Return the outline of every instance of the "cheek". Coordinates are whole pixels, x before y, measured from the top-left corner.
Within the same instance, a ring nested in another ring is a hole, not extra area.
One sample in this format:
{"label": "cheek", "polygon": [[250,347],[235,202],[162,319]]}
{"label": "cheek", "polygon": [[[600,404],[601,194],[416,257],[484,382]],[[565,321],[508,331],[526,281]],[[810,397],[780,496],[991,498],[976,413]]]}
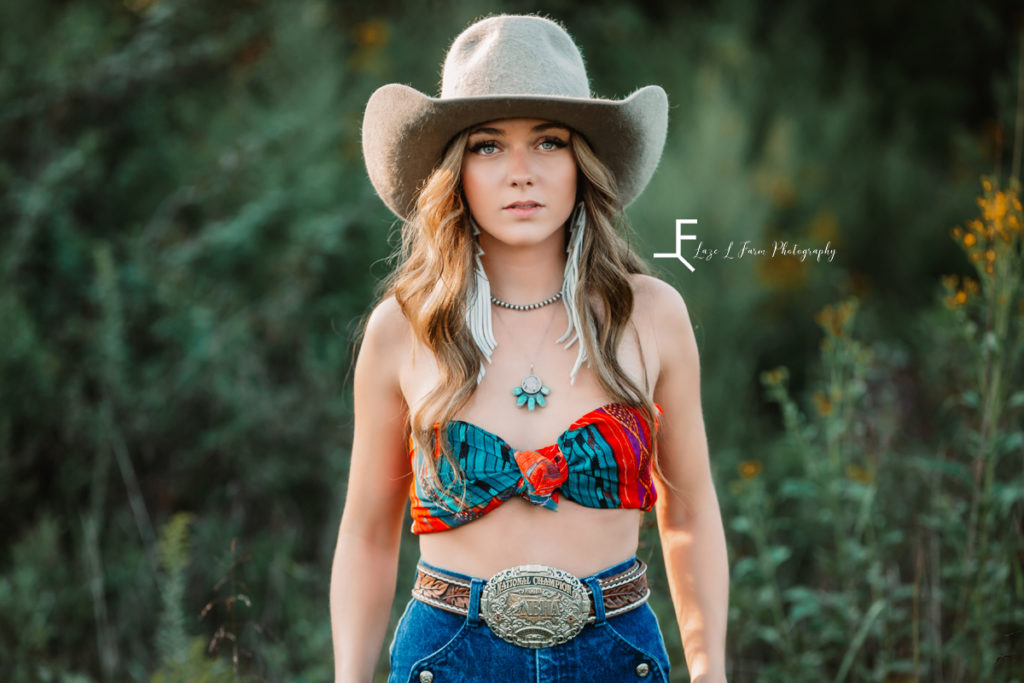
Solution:
{"label": "cheek", "polygon": [[483,188],[486,184],[486,177],[478,165],[474,164],[468,160],[463,163],[461,175],[463,188],[468,202],[472,205],[484,192]]}
{"label": "cheek", "polygon": [[477,185],[476,180],[471,171],[468,170],[466,165],[462,165],[461,182],[466,201],[471,209],[476,200],[477,192]]}
{"label": "cheek", "polygon": [[558,185],[564,188],[564,200],[571,204],[575,202],[577,187],[578,170],[575,162],[571,157],[564,163],[560,164],[557,170]]}

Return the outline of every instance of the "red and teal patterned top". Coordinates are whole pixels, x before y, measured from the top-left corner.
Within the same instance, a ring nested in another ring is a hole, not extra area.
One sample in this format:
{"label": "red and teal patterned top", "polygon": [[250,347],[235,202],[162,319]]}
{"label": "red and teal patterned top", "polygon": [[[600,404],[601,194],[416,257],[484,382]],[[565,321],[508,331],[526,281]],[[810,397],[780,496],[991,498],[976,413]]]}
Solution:
{"label": "red and teal patterned top", "polygon": [[[560,435],[556,443],[536,450],[516,451],[501,437],[471,423],[455,420],[448,423],[447,436],[454,455],[465,476],[465,506],[461,509],[457,502],[463,490],[461,486],[451,486],[451,491],[434,491],[418,476],[410,486],[412,531],[417,534],[447,530],[477,519],[513,496],[520,496],[533,504],[555,510],[561,494],[573,502],[593,508],[636,508],[648,511],[654,506],[657,496],[651,473],[651,441],[648,426],[641,409],[610,402],[585,414]],[[453,469],[436,451],[434,455],[442,488],[453,482]],[[418,471],[414,445],[410,437],[410,456],[414,472]]]}

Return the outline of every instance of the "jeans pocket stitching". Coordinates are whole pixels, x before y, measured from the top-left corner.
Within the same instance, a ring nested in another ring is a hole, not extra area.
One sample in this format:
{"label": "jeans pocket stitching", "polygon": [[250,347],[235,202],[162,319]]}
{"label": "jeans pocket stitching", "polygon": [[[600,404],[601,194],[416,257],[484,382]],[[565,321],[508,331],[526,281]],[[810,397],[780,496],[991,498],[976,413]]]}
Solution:
{"label": "jeans pocket stitching", "polygon": [[[445,661],[451,654],[450,650],[459,641],[464,637],[467,632],[468,624],[465,621],[450,639],[434,651],[414,662],[411,667],[410,673],[421,667],[425,664],[431,664],[436,665]],[[430,661],[436,658],[436,661]]]}
{"label": "jeans pocket stitching", "polygon": [[633,644],[615,629],[610,622],[605,622],[605,627],[608,628],[610,634],[628,648],[642,655],[661,672],[662,679],[667,681],[668,669],[662,663],[660,658],[652,654],[643,648]]}

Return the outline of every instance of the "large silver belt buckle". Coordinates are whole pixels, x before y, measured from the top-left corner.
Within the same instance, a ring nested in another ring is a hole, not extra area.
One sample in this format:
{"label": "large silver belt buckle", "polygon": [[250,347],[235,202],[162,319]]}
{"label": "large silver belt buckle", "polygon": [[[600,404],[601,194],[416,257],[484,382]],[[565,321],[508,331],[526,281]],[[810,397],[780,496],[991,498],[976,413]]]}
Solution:
{"label": "large silver belt buckle", "polygon": [[550,566],[531,564],[513,567],[499,572],[489,579],[481,594],[481,616],[495,634],[508,642],[528,648],[543,648],[563,643],[575,637],[588,621],[590,610],[590,596],[583,583],[573,574]]}

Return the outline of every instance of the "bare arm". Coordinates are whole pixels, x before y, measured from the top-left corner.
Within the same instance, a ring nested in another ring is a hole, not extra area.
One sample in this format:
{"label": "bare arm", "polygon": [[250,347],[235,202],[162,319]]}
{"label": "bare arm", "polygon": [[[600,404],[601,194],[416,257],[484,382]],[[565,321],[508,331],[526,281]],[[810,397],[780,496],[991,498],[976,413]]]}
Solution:
{"label": "bare arm", "polygon": [[657,280],[649,281],[651,310],[658,322],[655,327],[660,369],[654,399],[663,407],[658,443],[658,458],[663,474],[678,489],[674,491],[660,479],[655,479],[658,491],[657,518],[667,574],[688,668],[693,680],[707,683],[725,681],[725,644],[728,612],[729,572],[726,543],[718,501],[711,474],[707,441],[701,405],[699,356],[696,341],[684,301],[674,288]]}
{"label": "bare arm", "polygon": [[385,637],[396,584],[397,564],[410,470],[407,452],[406,409],[399,385],[399,368],[408,339],[405,322],[396,303],[391,299],[381,304],[370,317],[355,369],[354,382],[355,426],[346,497],[332,569],[330,592],[330,603],[336,680],[345,683],[367,683],[371,680]]}

